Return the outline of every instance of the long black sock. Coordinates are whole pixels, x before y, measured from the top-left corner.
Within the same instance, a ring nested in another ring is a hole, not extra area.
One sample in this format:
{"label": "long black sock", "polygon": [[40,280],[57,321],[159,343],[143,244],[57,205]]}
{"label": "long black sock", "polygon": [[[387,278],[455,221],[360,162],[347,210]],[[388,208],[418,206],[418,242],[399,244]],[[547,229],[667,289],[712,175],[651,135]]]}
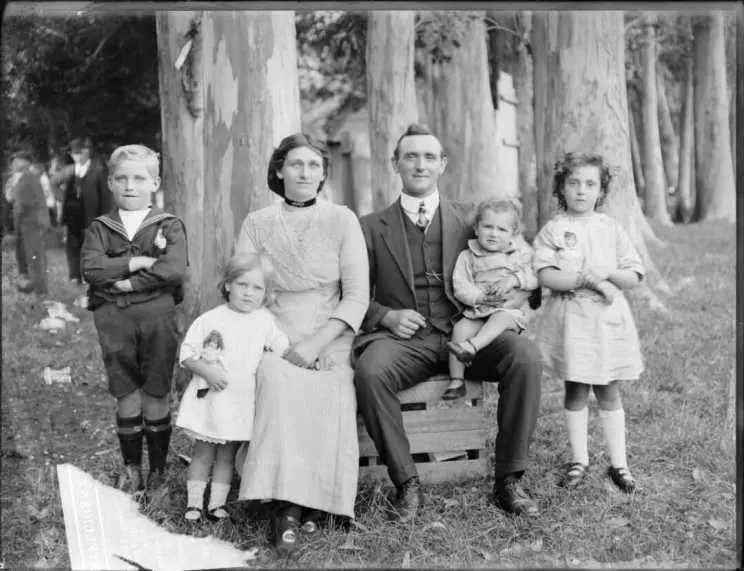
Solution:
{"label": "long black sock", "polygon": [[134,417],[122,417],[117,415],[117,431],[120,443],[121,452],[125,465],[141,466],[142,457],[143,419],[141,414]]}
{"label": "long black sock", "polygon": [[156,420],[145,419],[145,432],[148,448],[149,468],[151,472],[155,470],[161,470],[165,468],[170,438],[172,430],[171,425],[171,417],[169,413],[165,416]]}

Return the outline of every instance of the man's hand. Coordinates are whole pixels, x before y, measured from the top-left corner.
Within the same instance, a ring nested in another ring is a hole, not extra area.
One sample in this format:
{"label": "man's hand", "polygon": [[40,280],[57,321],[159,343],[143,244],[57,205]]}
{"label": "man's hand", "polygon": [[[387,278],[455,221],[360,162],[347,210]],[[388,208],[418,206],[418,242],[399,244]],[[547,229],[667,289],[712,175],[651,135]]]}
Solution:
{"label": "man's hand", "polygon": [[158,260],[152,257],[146,256],[135,256],[129,259],[129,269],[130,273],[134,273],[142,269],[148,269]]}
{"label": "man's hand", "polygon": [[126,280],[121,280],[117,281],[113,284],[113,288],[120,291],[125,292],[132,292],[133,288],[131,283],[129,279],[124,279]]}
{"label": "man's hand", "polygon": [[426,320],[421,314],[414,310],[406,309],[401,310],[390,310],[381,320],[381,325],[389,330],[396,336],[402,339],[409,339],[421,328],[427,325]]}
{"label": "man's hand", "polygon": [[322,348],[317,345],[312,339],[306,339],[292,345],[283,356],[284,359],[299,367],[310,369],[316,368],[316,364]]}

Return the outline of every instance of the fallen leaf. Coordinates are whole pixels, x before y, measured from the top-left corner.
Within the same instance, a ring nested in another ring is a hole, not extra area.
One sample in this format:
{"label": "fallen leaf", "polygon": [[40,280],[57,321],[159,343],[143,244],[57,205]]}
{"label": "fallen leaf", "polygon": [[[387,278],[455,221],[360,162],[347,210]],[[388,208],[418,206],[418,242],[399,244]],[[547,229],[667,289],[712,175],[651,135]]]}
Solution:
{"label": "fallen leaf", "polygon": [[424,527],[424,531],[431,529],[435,529],[446,530],[446,525],[441,522],[436,521],[429,524]]}
{"label": "fallen leaf", "polygon": [[493,557],[490,552],[487,551],[480,548],[474,547],[473,548],[474,550],[483,557],[485,561],[490,561]]}
{"label": "fallen leaf", "polygon": [[369,532],[369,528],[360,523],[355,520],[352,520],[352,526],[364,532]]}
{"label": "fallen leaf", "polygon": [[406,551],[404,554],[403,559],[401,564],[401,568],[410,568],[410,551]]}
{"label": "fallen leaf", "polygon": [[543,547],[543,542],[541,538],[534,541],[529,545],[529,549],[534,552],[538,552],[542,551]]}
{"label": "fallen leaf", "polygon": [[362,548],[355,546],[353,542],[354,538],[352,534],[348,534],[345,539],[344,543],[338,548],[339,550],[352,551],[357,551],[362,549]]}
{"label": "fallen leaf", "polygon": [[625,518],[619,517],[617,518],[612,518],[607,521],[607,525],[610,529],[614,529],[629,525],[629,520]]}
{"label": "fallen leaf", "polygon": [[520,543],[515,543],[505,548],[500,551],[500,555],[515,555],[521,553],[524,549],[524,544]]}
{"label": "fallen leaf", "polygon": [[726,529],[728,526],[726,522],[722,520],[714,518],[708,520],[708,524],[716,530],[719,531]]}
{"label": "fallen leaf", "polygon": [[259,551],[260,550],[256,547],[243,551],[243,556],[245,561],[250,561],[254,560],[258,557]]}
{"label": "fallen leaf", "polygon": [[694,480],[699,481],[703,479],[703,475],[701,470],[698,468],[694,468],[692,471],[692,476]]}
{"label": "fallen leaf", "polygon": [[445,507],[448,508],[453,508],[457,507],[461,504],[458,500],[450,499],[446,499],[444,502]]}

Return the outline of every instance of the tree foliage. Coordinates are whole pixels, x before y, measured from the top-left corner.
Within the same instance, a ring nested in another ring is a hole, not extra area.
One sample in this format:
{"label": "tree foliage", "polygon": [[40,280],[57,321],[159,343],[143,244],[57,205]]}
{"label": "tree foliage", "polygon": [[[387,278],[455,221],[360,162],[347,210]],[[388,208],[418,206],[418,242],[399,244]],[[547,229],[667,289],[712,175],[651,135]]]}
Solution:
{"label": "tree foliage", "polygon": [[160,126],[156,35],[154,14],[75,14],[54,17],[40,13],[7,14],[3,22],[2,63],[3,129],[6,134],[4,152],[22,146],[33,150],[44,160],[51,147],[55,150],[64,145],[70,136],[89,133],[102,149],[129,142],[140,142],[156,147]]}

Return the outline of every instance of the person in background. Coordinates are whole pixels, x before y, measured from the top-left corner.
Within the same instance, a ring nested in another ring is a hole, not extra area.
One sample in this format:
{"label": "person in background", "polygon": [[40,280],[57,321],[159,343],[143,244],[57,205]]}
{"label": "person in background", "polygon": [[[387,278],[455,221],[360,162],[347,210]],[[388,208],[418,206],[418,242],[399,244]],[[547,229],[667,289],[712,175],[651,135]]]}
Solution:
{"label": "person in background", "polygon": [[65,188],[62,209],[61,222],[66,228],[66,253],[70,282],[82,283],[80,264],[80,255],[85,230],[95,218],[110,211],[112,206],[111,197],[107,183],[107,168],[96,158],[91,155],[92,144],[90,138],[74,138],[70,143],[70,153],[74,162],[74,174],[69,179]]}
{"label": "person in background", "polygon": [[46,201],[40,174],[38,169],[34,167],[35,162],[31,154],[23,150],[13,155],[11,167],[13,178],[9,188],[9,200],[12,204],[14,226],[17,235],[16,250],[18,269],[21,279],[18,287],[19,291],[26,293],[34,292],[41,295],[47,294],[46,257],[46,234],[50,224]]}

